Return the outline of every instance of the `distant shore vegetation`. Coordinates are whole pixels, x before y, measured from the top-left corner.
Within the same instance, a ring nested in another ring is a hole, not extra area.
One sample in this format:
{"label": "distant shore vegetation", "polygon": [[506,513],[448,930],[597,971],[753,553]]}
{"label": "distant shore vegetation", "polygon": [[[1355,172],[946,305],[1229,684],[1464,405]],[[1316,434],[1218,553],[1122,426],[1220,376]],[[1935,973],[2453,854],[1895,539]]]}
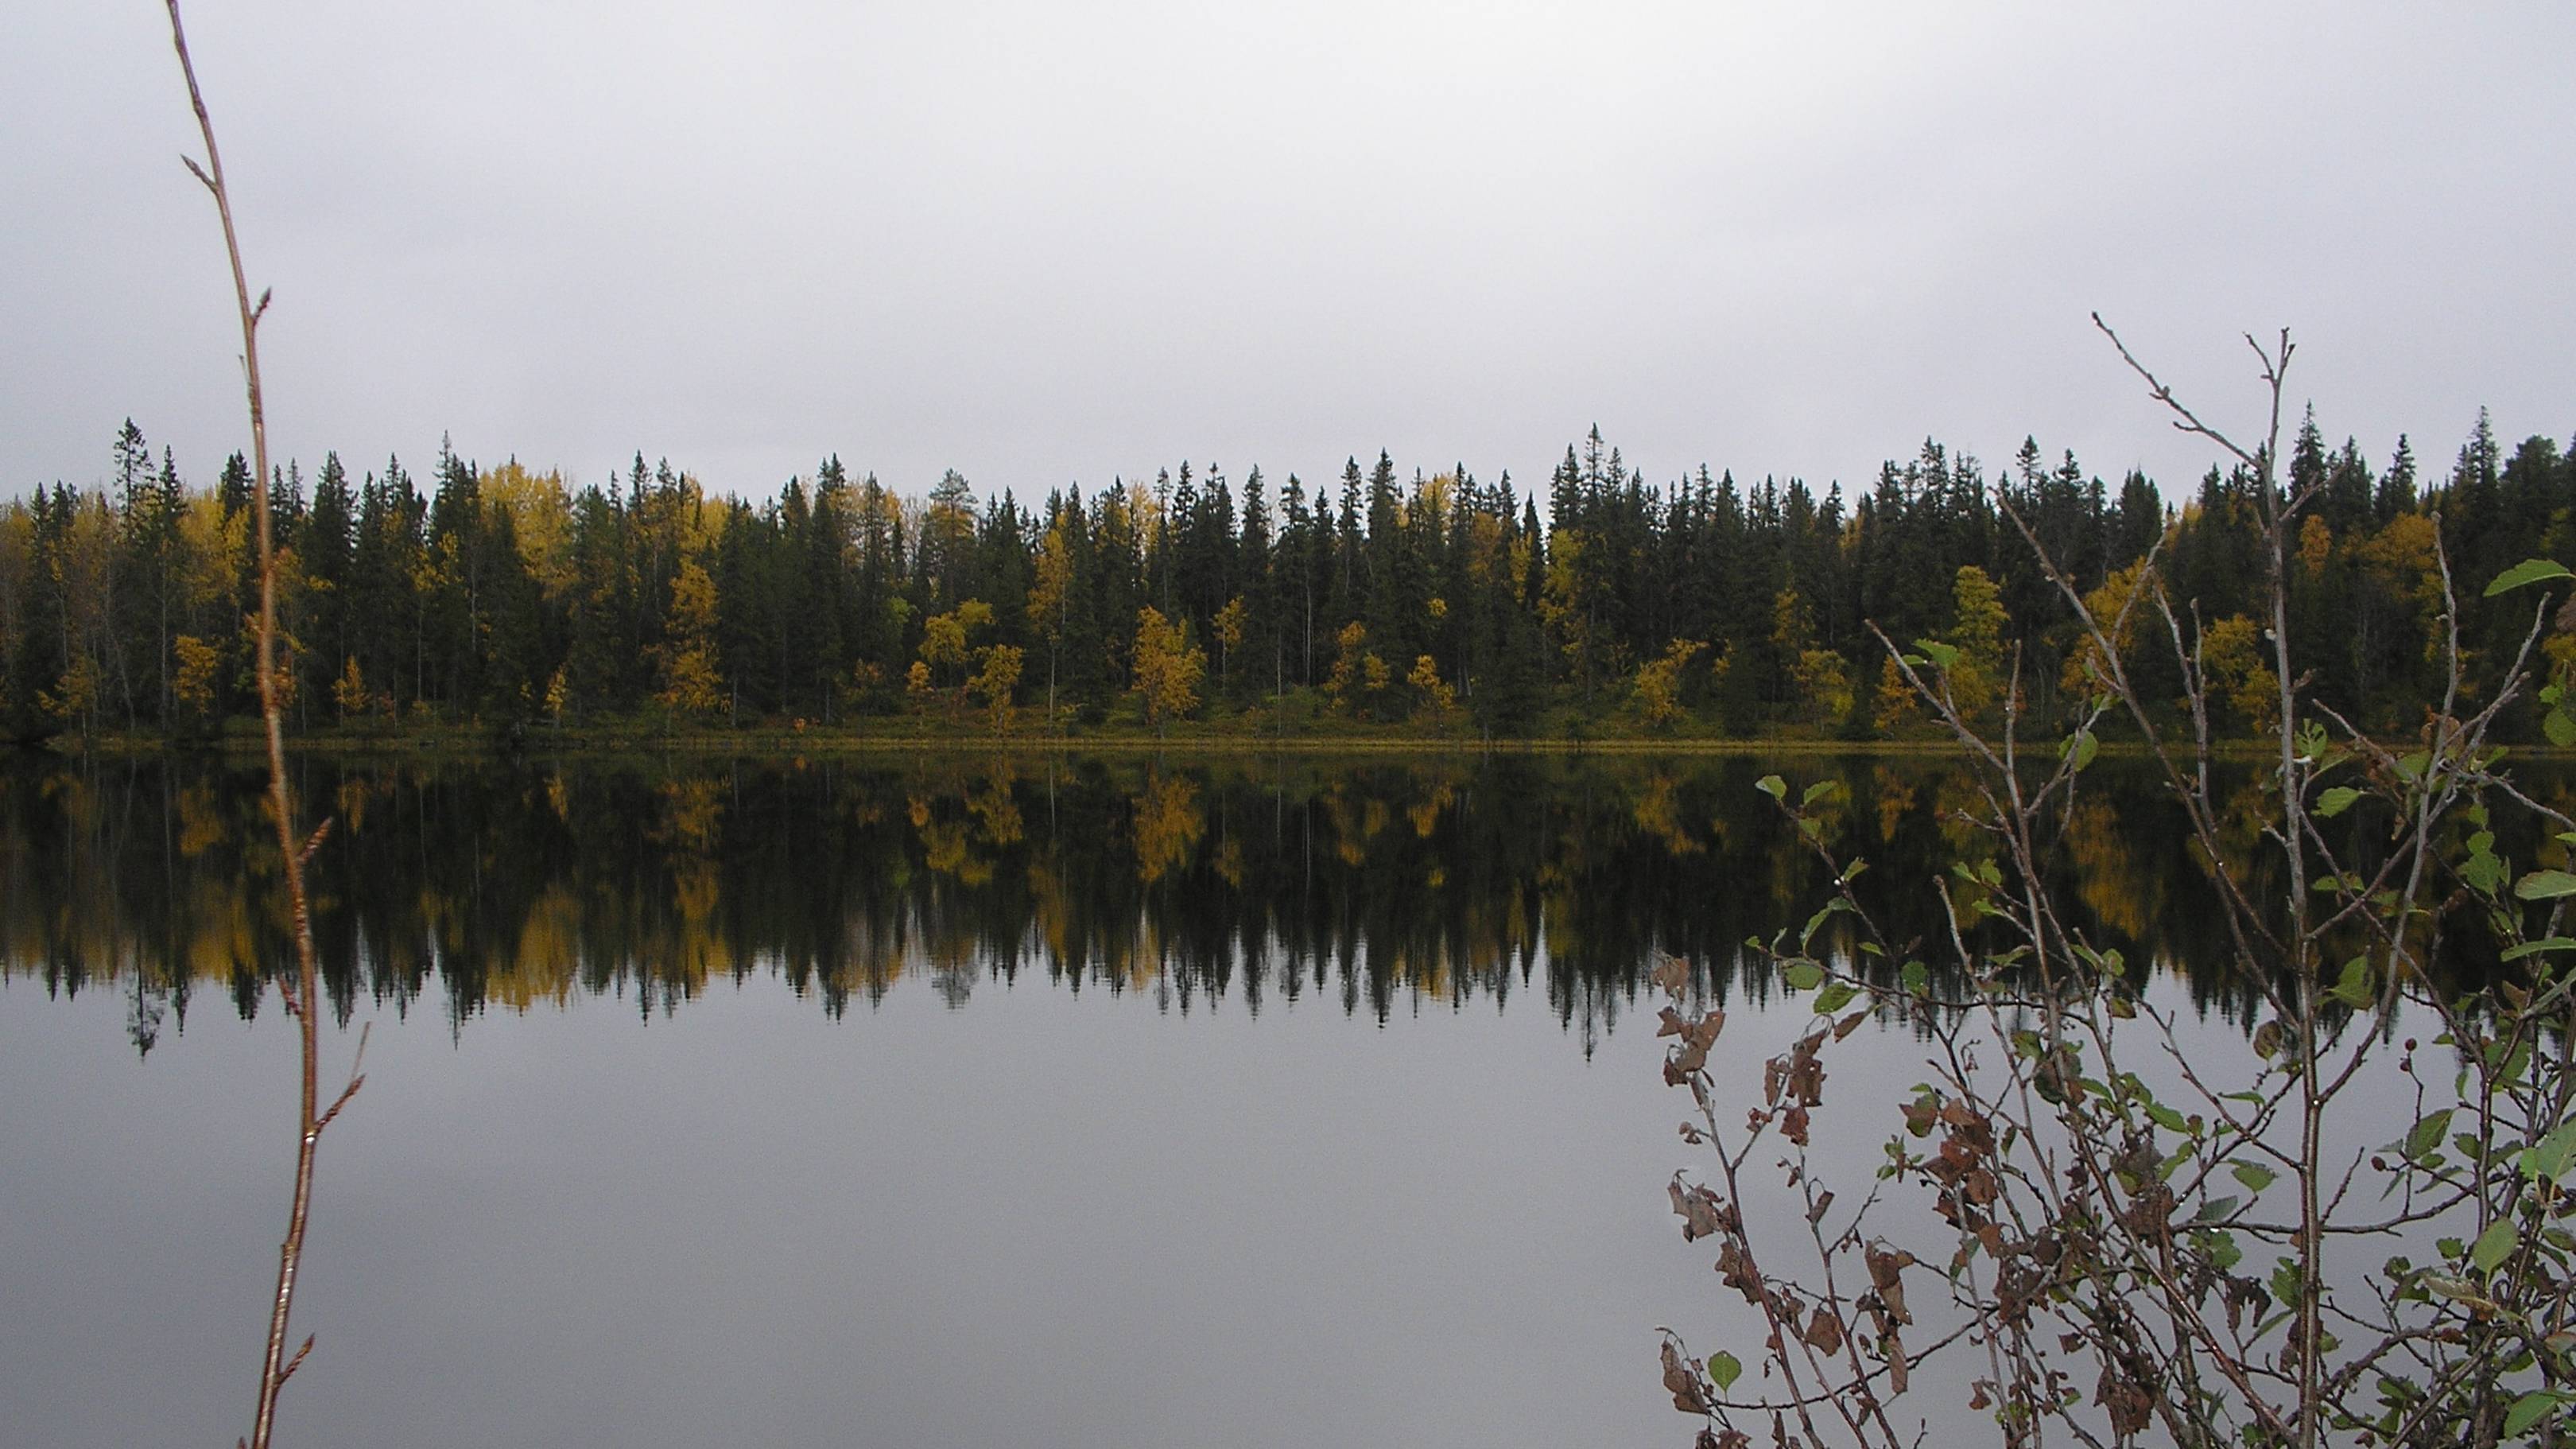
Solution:
{"label": "distant shore vegetation", "polygon": [[[665,461],[580,489],[514,461],[480,466],[442,446],[424,487],[397,458],[354,476],[336,454],[276,474],[288,723],[309,740],[593,744],[1023,740],[1404,743],[1498,740],[1899,742],[1940,738],[1877,639],[1957,650],[1951,687],[1968,714],[2052,721],[2079,702],[2089,675],[2071,609],[2018,534],[2015,515],[2106,618],[2149,568],[2185,613],[2180,654],[2163,619],[2137,610],[2119,643],[2132,676],[2179,701],[2184,654],[2210,678],[2221,735],[2264,731],[2276,692],[2256,607],[2266,588],[2251,476],[2214,467],[2177,503],[2141,473],[2111,484],[2030,441],[2000,469],[1931,441],[1858,493],[1708,471],[1650,482],[1594,430],[1535,488],[1453,467],[1403,476],[1385,453],[1319,485],[1206,466],[1023,502],[948,472],[925,497],[904,496],[829,459],[760,502],[717,495]],[[0,731],[25,744],[218,743],[253,721],[251,472],[238,455],[200,488],[129,421],[111,442],[112,475],[92,489],[56,484],[0,506]],[[2576,555],[2576,458],[2545,436],[2505,450],[2482,413],[2449,469],[2423,480],[2405,439],[2382,468],[2305,423],[2286,462],[2291,487],[2321,484],[2291,567],[2289,625],[2316,698],[2377,733],[2409,735],[2438,701],[2443,560],[2459,580],[2487,579],[2532,554]],[[2502,676],[2526,619],[2505,599],[2463,605],[2472,688]],[[2548,636],[2552,656],[2576,655],[2574,618]],[[2538,743],[2537,714],[2512,733]]]}

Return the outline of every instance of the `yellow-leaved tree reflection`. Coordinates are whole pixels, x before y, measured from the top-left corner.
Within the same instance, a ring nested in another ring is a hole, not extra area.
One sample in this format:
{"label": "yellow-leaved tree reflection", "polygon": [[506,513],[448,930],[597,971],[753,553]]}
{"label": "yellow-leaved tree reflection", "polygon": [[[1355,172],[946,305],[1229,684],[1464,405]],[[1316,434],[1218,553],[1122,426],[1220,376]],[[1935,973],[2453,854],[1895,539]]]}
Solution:
{"label": "yellow-leaved tree reflection", "polygon": [[[363,997],[404,1010],[433,1003],[454,1021],[608,995],[646,1012],[677,1010],[715,981],[773,974],[836,1015],[916,975],[962,1006],[981,984],[1035,972],[1066,989],[1148,990],[1182,1010],[1223,998],[1254,1009],[1313,993],[1371,1015],[1531,990],[1588,1042],[1633,998],[1643,971],[1667,951],[1704,963],[1721,991],[1763,989],[1742,943],[1774,932],[1820,882],[1752,782],[1771,767],[1753,758],[1450,757],[1359,761],[994,755],[915,760],[552,762],[541,767],[304,759],[299,790],[335,804],[335,849],[315,859],[316,914],[334,1004],[345,1014]],[[111,988],[132,994],[135,1044],[147,1050],[208,989],[255,1011],[259,971],[288,955],[266,883],[279,868],[254,774],[203,761],[24,764],[0,776],[0,969],[64,993]],[[2139,969],[2181,970],[2208,955],[2207,879],[2150,780],[2108,761],[2059,825],[2072,893]],[[1829,782],[1812,811],[1838,853],[1868,857],[1867,887],[1899,938],[1947,931],[1932,864],[1976,856],[1983,844],[1956,820],[1961,785],[1935,760],[1807,758],[1800,776]],[[2571,781],[2541,778],[2534,786],[2567,800]],[[2261,782],[2238,780],[2251,815]]]}

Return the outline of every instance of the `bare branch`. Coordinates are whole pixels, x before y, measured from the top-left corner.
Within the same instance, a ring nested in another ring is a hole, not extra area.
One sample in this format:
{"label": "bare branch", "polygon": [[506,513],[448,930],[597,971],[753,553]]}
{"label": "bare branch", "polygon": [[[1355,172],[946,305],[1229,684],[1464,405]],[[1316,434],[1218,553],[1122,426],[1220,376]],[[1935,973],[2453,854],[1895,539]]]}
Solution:
{"label": "bare branch", "polygon": [[242,358],[252,445],[252,494],[260,602],[256,620],[255,687],[261,704],[269,770],[269,799],[294,929],[297,967],[293,983],[279,986],[298,1025],[301,1064],[295,1185],[288,1227],[283,1240],[250,1449],[270,1449],[279,1393],[312,1344],[311,1337],[291,1361],[284,1357],[295,1289],[309,1218],[320,1129],[345,1105],[363,1079],[355,1074],[328,1113],[317,1112],[320,1041],[316,1007],[320,997],[319,972],[303,869],[329,825],[299,843],[285,758],[278,672],[278,571],[270,493],[270,475],[257,333],[270,294],[252,300],[216,135],[190,55],[178,0],[165,0],[173,43],[205,149],[205,166],[183,157],[188,168],[214,197],[230,269],[244,345]]}
{"label": "bare branch", "polygon": [[[2124,362],[2150,386],[2150,398],[2177,415],[2173,425],[2177,430],[2207,438],[2216,443],[2250,467],[2262,467],[2256,455],[2245,450],[2223,433],[2205,423],[2131,353],[2122,340],[2097,311],[2091,314],[2093,323],[2112,343]],[[2267,360],[2266,381],[2272,378]]]}

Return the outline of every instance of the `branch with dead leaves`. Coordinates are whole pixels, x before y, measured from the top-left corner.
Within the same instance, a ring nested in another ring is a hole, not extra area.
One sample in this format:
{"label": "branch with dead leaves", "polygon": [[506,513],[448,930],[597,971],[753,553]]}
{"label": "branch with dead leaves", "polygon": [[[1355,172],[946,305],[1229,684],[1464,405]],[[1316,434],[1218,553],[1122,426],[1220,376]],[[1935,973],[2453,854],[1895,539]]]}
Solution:
{"label": "branch with dead leaves", "polygon": [[[1931,1419],[1899,1415],[1902,1397],[1940,1382],[2016,1446],[2041,1442],[2409,1446],[2555,1439],[2576,1385],[2576,1119],[2576,873],[2512,864],[2498,841],[2508,827],[2576,846],[2576,823],[2514,784],[2494,741],[2554,614],[2543,600],[2501,687],[2471,708],[2448,558],[2436,548],[2449,641],[2444,699],[2412,743],[2378,742],[2304,697],[2282,610],[2298,497],[2272,481],[2291,342],[2253,344],[2270,405],[2264,443],[2246,448],[2187,406],[2097,316],[2096,323],[2181,431],[2213,440],[2253,472],[2266,528],[2279,718],[2251,832],[2215,790],[2198,614],[2147,565],[2110,620],[2100,618],[2006,498],[2000,504],[2071,611],[2092,687],[2052,752],[2026,749],[2016,706],[1990,735],[1954,704],[1944,650],[1886,643],[1898,671],[1958,742],[1977,779],[1956,820],[1988,852],[1935,881],[1950,929],[1936,947],[1886,940],[1853,883],[1868,863],[1834,855],[1823,824],[1833,786],[1759,782],[1833,883],[1821,910],[1766,945],[1779,981],[1811,1006],[1736,1127],[1709,1064],[1727,1014],[1679,959],[1660,968],[1666,1079],[1695,1097],[1683,1138],[1711,1155],[1707,1179],[1670,1184],[1685,1239],[1715,1239],[1719,1277],[1750,1309],[1763,1391],[1738,1390],[1748,1364],[1727,1352],[1696,1358],[1667,1331],[1663,1377],[1677,1407],[1704,1419],[1700,1445],[1840,1441],[1880,1449],[1926,1442]],[[2189,825],[2232,946],[2220,966],[2257,1013],[2240,1048],[2191,1033],[2143,997],[2141,968],[2089,933],[2051,858],[2109,721],[2128,719]],[[1873,1022],[1922,1046],[1925,1078],[1896,1103],[1890,1129],[1824,1105],[1834,1052]],[[2122,657],[2130,613],[2161,616],[2186,689],[2187,740],[2169,739]],[[2353,1116],[2394,1089],[2416,1104],[2395,1142],[2353,1151],[2352,1136],[2388,1130]],[[2554,733],[2576,738],[2576,679],[2565,662],[2539,694]],[[2489,594],[2576,576],[2536,560],[2498,578]],[[1941,1293],[1906,1295],[1908,1271],[1938,1270]],[[1830,1178],[1868,1169],[1866,1192]]]}

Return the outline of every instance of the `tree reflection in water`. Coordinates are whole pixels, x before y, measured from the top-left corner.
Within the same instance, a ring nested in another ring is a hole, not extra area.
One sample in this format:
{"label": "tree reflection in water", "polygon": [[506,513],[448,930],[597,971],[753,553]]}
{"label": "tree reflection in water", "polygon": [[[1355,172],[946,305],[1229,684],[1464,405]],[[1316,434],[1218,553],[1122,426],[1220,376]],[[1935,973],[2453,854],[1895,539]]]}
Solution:
{"label": "tree reflection in water", "polygon": [[[695,759],[488,764],[302,759],[300,791],[335,804],[335,848],[315,860],[316,924],[340,1015],[367,1001],[403,1013],[434,1002],[458,1029],[478,1014],[608,995],[646,1014],[675,1011],[712,982],[774,973],[835,1016],[919,975],[961,1007],[982,984],[1037,973],[1069,990],[1146,991],[1179,1011],[1230,997],[1251,1011],[1311,994],[1369,1015],[1534,992],[1591,1047],[1667,951],[1695,962],[1718,993],[1767,994],[1745,938],[1772,935],[1822,883],[1752,783],[1776,763],[1750,757],[1659,758],[1540,755],[1331,758],[956,755],[764,762]],[[258,970],[291,956],[256,771],[200,760],[23,764],[0,780],[0,968],[59,992],[123,989],[141,1050],[209,990],[255,1012]],[[2066,820],[2058,860],[2105,942],[2168,973],[2214,956],[2216,919],[2175,817],[2144,774],[2106,760]],[[1870,859],[1869,886],[1899,939],[1945,930],[1928,872],[1982,846],[1942,814],[1958,785],[1937,759],[1804,757],[1798,775],[1840,781],[1833,849]]]}

